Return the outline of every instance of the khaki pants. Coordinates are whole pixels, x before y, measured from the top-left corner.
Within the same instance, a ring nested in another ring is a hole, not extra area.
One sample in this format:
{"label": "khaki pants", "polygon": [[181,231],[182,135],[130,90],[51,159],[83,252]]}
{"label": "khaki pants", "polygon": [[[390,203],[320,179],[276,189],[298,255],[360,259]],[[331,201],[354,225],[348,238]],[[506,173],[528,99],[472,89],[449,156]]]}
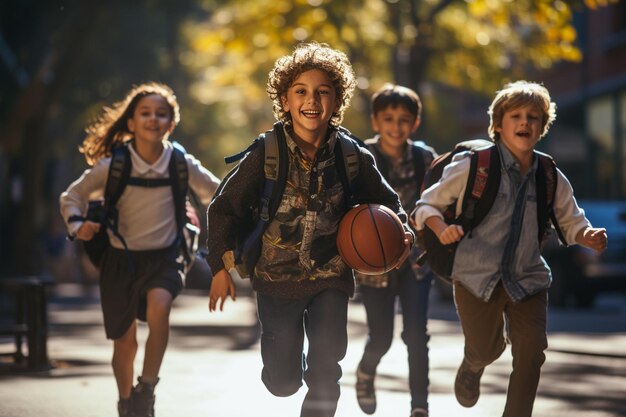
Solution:
{"label": "khaki pants", "polygon": [[495,361],[503,352],[506,347],[504,334],[505,330],[511,345],[513,360],[513,370],[510,375],[505,409],[502,417],[531,417],[542,365],[545,360],[544,351],[547,347],[546,325],[547,309],[547,289],[516,303],[512,302],[501,284],[497,285],[489,302],[485,302],[475,297],[460,284],[455,282],[454,287],[455,302],[465,339],[464,356],[471,370],[477,371]]}

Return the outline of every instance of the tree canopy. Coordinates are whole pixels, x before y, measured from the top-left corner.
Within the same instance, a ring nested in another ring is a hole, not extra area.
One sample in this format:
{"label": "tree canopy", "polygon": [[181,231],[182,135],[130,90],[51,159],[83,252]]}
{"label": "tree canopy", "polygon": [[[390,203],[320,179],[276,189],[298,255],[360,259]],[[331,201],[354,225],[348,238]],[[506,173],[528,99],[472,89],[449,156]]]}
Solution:
{"label": "tree canopy", "polygon": [[49,232],[50,225],[58,223],[57,194],[86,167],[76,147],[82,141],[86,124],[105,106],[122,98],[131,85],[151,80],[165,82],[174,88],[182,106],[182,122],[173,135],[219,176],[227,171],[221,157],[242,149],[252,138],[272,125],[271,105],[265,91],[267,75],[277,57],[290,53],[297,42],[308,41],[324,42],[349,54],[358,77],[358,91],[344,124],[360,136],[370,135],[368,96],[385,82],[392,81],[418,90],[425,104],[426,116],[421,133],[436,144],[459,138],[459,103],[444,91],[491,95],[506,81],[530,76],[561,61],[581,60],[575,24],[576,11],[604,6],[616,0],[151,0],[99,2],[31,0],[0,3],[0,122],[0,233],[1,275],[11,272],[39,272],[40,237]]}

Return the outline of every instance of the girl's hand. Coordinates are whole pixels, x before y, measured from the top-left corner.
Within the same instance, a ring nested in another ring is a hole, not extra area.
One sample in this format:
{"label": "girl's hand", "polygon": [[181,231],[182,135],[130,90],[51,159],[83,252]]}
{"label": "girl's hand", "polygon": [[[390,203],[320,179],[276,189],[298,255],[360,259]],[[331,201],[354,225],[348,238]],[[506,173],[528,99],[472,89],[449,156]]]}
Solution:
{"label": "girl's hand", "polygon": [[409,255],[412,248],[414,242],[414,238],[412,234],[413,233],[407,232],[405,230],[404,247],[405,245],[404,250],[396,265],[395,266],[396,269],[399,269],[402,265]]}
{"label": "girl's hand", "polygon": [[599,253],[603,251],[607,248],[608,243],[608,239],[607,234],[605,228],[585,228],[578,233],[576,237],[576,241],[581,245],[589,248],[594,250]]}
{"label": "girl's hand", "polygon": [[97,232],[99,232],[101,226],[100,223],[93,222],[86,220],[80,227],[77,231],[76,236],[79,240],[87,241],[91,240]]}
{"label": "girl's hand", "polygon": [[190,223],[199,228],[201,227],[199,217],[196,210],[192,204],[188,201],[187,200],[185,205],[186,213]]}
{"label": "girl's hand", "polygon": [[229,295],[234,302],[236,299],[236,291],[231,276],[225,269],[222,269],[214,275],[211,286],[209,297],[209,311],[212,312],[217,310],[217,304],[220,303],[219,307],[220,311],[223,311],[224,302]]}

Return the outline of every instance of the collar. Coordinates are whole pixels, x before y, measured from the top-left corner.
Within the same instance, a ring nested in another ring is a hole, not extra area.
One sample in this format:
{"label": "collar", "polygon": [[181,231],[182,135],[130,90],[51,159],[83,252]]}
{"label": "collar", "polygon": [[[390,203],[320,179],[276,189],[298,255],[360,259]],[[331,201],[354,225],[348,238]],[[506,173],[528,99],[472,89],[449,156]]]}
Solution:
{"label": "collar", "polygon": [[[519,164],[515,158],[506,146],[502,145],[500,141],[496,141],[496,146],[499,151],[502,164],[502,168],[508,171],[513,169],[519,172],[520,170]],[[528,172],[529,173],[533,173],[537,170],[538,160],[534,151],[533,153],[533,162]]]}
{"label": "collar", "polygon": [[128,147],[131,156],[131,160],[133,168],[139,175],[144,175],[151,171],[164,176],[168,171],[169,163],[173,147],[173,145],[167,140],[163,142],[164,147],[163,151],[157,161],[153,164],[149,164],[141,158],[134,148],[131,142]]}
{"label": "collar", "polygon": [[380,154],[390,160],[405,162],[413,159],[412,152],[407,152],[408,147],[412,146],[413,140],[407,139],[403,147],[402,155],[398,158],[390,156],[383,152],[380,138],[380,134],[376,134],[371,140],[365,142],[373,144]]}
{"label": "collar", "polygon": [[[337,138],[338,130],[331,126],[330,125],[327,133],[327,137],[326,141],[322,144],[318,150],[318,153],[327,147],[331,152],[334,148]],[[287,145],[289,149],[292,153],[297,150],[301,153],[300,149],[297,144],[290,135],[288,127],[289,125],[286,124],[282,127],[285,134]]]}

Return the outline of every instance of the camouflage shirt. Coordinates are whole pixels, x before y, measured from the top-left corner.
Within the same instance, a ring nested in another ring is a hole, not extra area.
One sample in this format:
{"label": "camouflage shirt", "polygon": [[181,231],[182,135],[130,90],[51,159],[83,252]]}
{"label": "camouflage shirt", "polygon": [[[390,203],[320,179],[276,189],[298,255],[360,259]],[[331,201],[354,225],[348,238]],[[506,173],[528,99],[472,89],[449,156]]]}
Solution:
{"label": "camouflage shirt", "polygon": [[[348,208],[344,198],[344,191],[335,162],[334,148],[337,140],[337,131],[332,129],[327,141],[318,149],[314,161],[308,161],[290,136],[288,127],[285,131],[288,151],[288,173],[284,192],[276,214],[264,232],[261,254],[253,275],[253,286],[256,291],[284,298],[304,298],[329,288],[339,289],[351,295],[354,290],[353,272],[339,257],[335,243],[339,221]],[[232,250],[239,225],[246,223],[258,208],[259,190],[263,181],[263,153],[258,146],[244,158],[219,195],[215,197],[209,210],[209,254],[207,258],[213,271],[218,271],[224,267],[221,257],[227,250]],[[396,212],[408,230],[406,214],[402,208],[398,196],[384,180],[375,166],[373,155],[362,147],[358,147],[359,173],[352,184],[355,202],[381,203]]]}
{"label": "camouflage shirt", "polygon": [[[416,174],[416,166],[411,148],[412,143],[408,141],[402,158],[394,159],[385,154],[380,147],[379,135],[365,142],[374,156],[380,169],[388,182],[398,194],[403,207],[407,213],[411,213],[420,197],[423,172]],[[368,286],[382,288],[395,285],[395,276],[399,271],[393,270],[381,275],[367,275],[355,273],[357,283]],[[417,247],[413,247],[412,252],[406,262],[410,264],[403,267],[411,267],[417,279],[422,279],[430,270],[427,264],[420,268],[414,263],[421,252]],[[422,142],[412,142],[421,147],[421,152],[425,170],[437,155],[433,148],[426,145]],[[419,174],[420,178],[416,178]]]}

